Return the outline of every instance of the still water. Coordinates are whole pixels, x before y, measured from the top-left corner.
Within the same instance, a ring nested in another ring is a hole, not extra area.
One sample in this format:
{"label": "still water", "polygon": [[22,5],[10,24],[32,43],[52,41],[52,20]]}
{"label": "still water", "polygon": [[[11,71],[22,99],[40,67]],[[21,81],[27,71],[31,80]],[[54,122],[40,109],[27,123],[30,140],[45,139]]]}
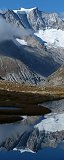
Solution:
{"label": "still water", "polygon": [[[13,136],[15,138],[18,134],[19,136],[19,137],[25,133],[26,132],[27,134],[27,131],[32,132],[32,130],[36,130],[34,129],[34,125],[35,125],[41,122],[42,122],[40,126],[44,126],[45,132],[44,139],[44,141],[46,137],[45,146],[47,141],[49,142],[47,143],[54,142],[55,142],[54,148],[47,147],[40,150],[36,153],[29,152],[25,152],[21,153],[20,151],[12,151],[14,150],[8,151],[3,151],[3,144],[0,148],[0,160],[64,160],[64,100],[62,101],[56,102],[56,101],[51,104],[51,102],[43,105],[45,105],[50,106],[53,112],[54,111],[58,113],[51,114],[43,117],[44,116],[38,117],[26,117],[28,116],[23,117],[24,119],[18,122],[13,123],[9,124],[10,123],[6,124],[0,125],[0,144],[5,141],[6,141],[6,139],[10,137],[12,141]],[[47,138],[46,131],[48,131],[49,136]],[[10,108],[13,110],[14,110],[14,107]],[[22,144],[20,147],[21,147],[20,149],[22,148]],[[4,106],[3,109],[4,111]],[[7,107],[6,110],[8,109]],[[42,131],[43,133],[43,128]],[[51,135],[50,133],[51,131]],[[53,143],[52,144],[53,147]],[[55,132],[57,133],[54,133]],[[33,139],[33,136],[32,137]],[[24,138],[25,140],[25,137]],[[53,141],[54,140],[56,141]]]}
{"label": "still water", "polygon": [[56,149],[46,148],[45,148],[41,150],[36,153],[32,153],[26,152],[22,153],[15,151],[11,151],[5,152],[7,151],[3,152],[4,151],[0,152],[0,160],[64,160],[64,151],[59,145]]}

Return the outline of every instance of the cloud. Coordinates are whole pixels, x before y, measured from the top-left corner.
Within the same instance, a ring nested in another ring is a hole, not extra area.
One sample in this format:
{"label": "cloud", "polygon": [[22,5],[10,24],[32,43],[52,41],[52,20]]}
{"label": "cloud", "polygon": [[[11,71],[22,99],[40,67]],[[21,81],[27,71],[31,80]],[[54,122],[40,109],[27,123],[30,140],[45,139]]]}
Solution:
{"label": "cloud", "polygon": [[20,37],[20,38],[24,36],[24,35],[28,35],[29,31],[26,31],[22,26],[22,29],[16,26],[16,24],[12,24],[7,22],[6,21],[3,17],[0,17],[0,41],[8,40],[9,39],[13,39],[14,37],[18,38],[16,37]]}

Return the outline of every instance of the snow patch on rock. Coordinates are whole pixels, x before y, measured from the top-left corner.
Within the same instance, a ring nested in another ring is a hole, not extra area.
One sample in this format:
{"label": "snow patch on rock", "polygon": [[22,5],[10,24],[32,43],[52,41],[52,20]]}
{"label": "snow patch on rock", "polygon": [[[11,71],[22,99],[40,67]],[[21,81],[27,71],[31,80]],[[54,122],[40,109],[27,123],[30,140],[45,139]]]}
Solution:
{"label": "snow patch on rock", "polygon": [[27,152],[36,153],[34,152],[28,148],[26,149],[19,149],[15,148],[12,150],[17,151],[19,151],[21,153]]}
{"label": "snow patch on rock", "polygon": [[34,126],[34,128],[38,128],[39,131],[43,131],[44,130],[46,132],[57,132],[58,131],[59,132],[63,130],[64,130],[64,113],[60,113],[60,114],[55,113],[52,115],[53,114],[46,115],[44,120],[41,121],[41,122]]}
{"label": "snow patch on rock", "polygon": [[26,41],[22,39],[16,38],[16,40],[19,44],[20,45],[27,45],[27,42]]}

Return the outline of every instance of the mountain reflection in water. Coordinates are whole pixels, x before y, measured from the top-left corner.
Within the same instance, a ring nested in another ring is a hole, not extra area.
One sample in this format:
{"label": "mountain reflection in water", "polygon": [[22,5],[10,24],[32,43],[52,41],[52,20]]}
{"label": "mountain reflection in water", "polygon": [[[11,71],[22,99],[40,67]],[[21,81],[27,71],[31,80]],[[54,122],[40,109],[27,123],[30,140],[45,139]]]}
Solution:
{"label": "mountain reflection in water", "polygon": [[30,160],[28,159],[33,160],[64,160],[64,150],[62,149],[58,146],[57,148],[53,149],[49,148],[45,148],[41,150],[36,153],[33,153],[25,152],[21,154],[20,152],[15,151],[11,151],[5,152],[7,151],[3,152],[4,151],[0,152],[0,159],[3,160],[12,160],[10,159],[18,160],[22,160],[20,159],[25,160]]}
{"label": "mountain reflection in water", "polygon": [[[9,124],[0,124],[0,159],[3,160],[12,160],[10,159],[19,160],[30,160],[28,159],[35,160],[64,160],[64,122],[64,100],[59,101],[49,102],[43,105],[46,107],[49,106],[52,111],[53,112],[43,116],[19,116],[23,119],[20,121],[20,120],[17,122]],[[26,153],[25,149],[28,149],[28,148],[36,153],[29,152],[29,150]],[[23,148],[24,152],[22,154],[22,150]],[[12,108],[13,110],[15,109],[13,108]],[[15,149],[17,150],[14,150]]]}

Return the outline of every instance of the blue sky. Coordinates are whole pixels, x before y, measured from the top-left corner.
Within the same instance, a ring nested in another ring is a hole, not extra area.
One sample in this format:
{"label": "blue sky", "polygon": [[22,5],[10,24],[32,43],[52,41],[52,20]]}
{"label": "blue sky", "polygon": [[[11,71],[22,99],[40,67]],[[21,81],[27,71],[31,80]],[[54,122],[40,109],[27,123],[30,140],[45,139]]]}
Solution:
{"label": "blue sky", "polygon": [[0,0],[0,8],[3,9],[9,8],[10,9],[16,9],[22,7],[29,8],[33,7],[37,7],[41,10],[44,11],[49,12],[53,11],[52,12],[56,11],[54,12],[63,12],[64,10],[64,0]]}

